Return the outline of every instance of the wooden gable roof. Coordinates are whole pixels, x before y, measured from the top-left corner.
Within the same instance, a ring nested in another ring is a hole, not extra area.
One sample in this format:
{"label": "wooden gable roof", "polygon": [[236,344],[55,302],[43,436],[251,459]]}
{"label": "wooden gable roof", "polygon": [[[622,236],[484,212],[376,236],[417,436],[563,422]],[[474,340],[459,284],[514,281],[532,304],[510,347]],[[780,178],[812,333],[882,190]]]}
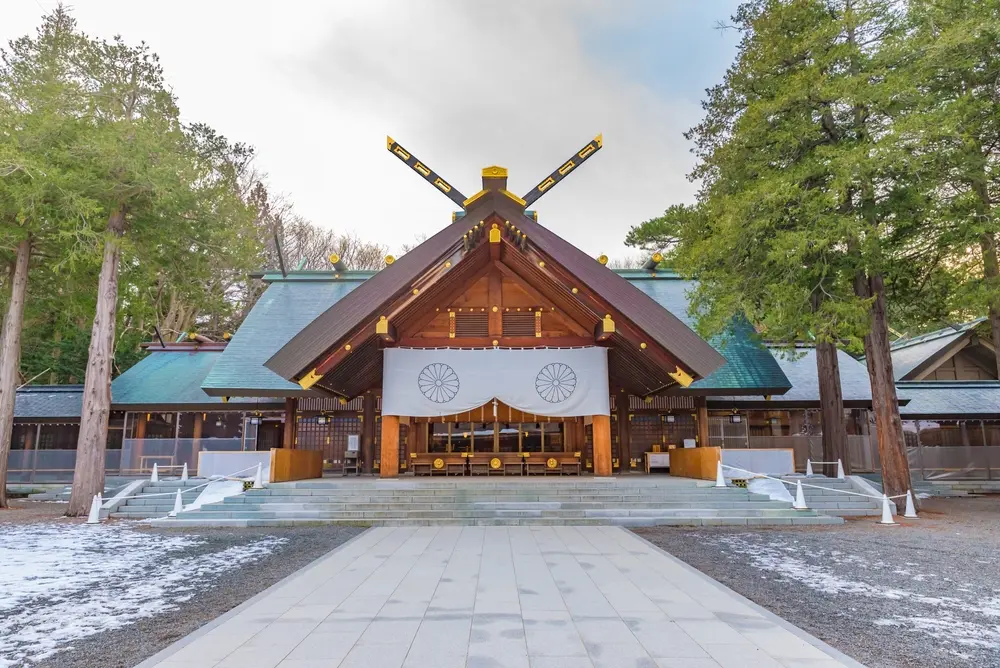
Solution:
{"label": "wooden gable roof", "polygon": [[[332,350],[344,345],[345,339],[360,328],[373,325],[389,304],[421,289],[421,285],[439,286],[473,276],[475,267],[485,259],[482,247],[466,251],[465,235],[480,221],[507,221],[527,237],[518,273],[536,272],[539,283],[552,282],[553,277],[542,275],[538,265],[572,279],[579,292],[578,301],[594,297],[600,300],[600,310],[610,309],[616,318],[624,319],[677,362],[677,366],[694,378],[703,378],[726,362],[721,355],[680,320],[630,283],[526,215],[522,205],[503,190],[480,192],[468,208],[466,214],[378,273],[317,317],[266,362],[266,366],[279,375],[290,380],[301,380]],[[372,372],[375,361],[372,356],[379,349],[366,341],[364,350],[355,345],[355,354],[353,374]],[[620,354],[620,362],[638,374],[643,373],[643,364],[637,359],[632,364]],[[643,386],[650,392],[654,379],[648,378]],[[589,311],[594,312],[598,307],[590,304]]]}

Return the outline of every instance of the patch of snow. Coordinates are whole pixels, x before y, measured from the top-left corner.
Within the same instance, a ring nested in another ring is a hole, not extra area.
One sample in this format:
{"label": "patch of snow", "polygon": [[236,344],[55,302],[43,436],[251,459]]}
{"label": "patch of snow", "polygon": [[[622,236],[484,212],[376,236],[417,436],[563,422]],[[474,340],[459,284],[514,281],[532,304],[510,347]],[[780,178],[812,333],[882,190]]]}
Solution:
{"label": "patch of snow", "polygon": [[197,535],[167,535],[137,531],[123,524],[95,525],[43,523],[21,525],[0,525],[0,668],[29,664],[51,655],[79,639],[176,608],[200,591],[211,586],[218,575],[268,555],[288,539],[265,536],[239,546],[193,555],[184,552],[206,542]]}
{"label": "patch of snow", "polygon": [[[928,635],[941,641],[967,647],[1000,648],[1000,626],[993,621],[1000,616],[1000,596],[979,594],[980,598],[961,598],[950,596],[930,596],[916,591],[868,582],[856,575],[870,566],[888,570],[892,566],[878,562],[871,564],[859,555],[847,555],[837,551],[813,550],[807,553],[796,540],[768,539],[765,545],[753,536],[736,534],[716,536],[710,539],[734,554],[748,558],[754,567],[799,583],[824,594],[837,596],[848,595],[885,599],[903,602],[901,614],[885,619],[871,620],[877,626],[897,626]],[[856,576],[847,577],[834,571],[833,566],[845,566]],[[919,574],[910,580],[918,582],[935,574]],[[894,574],[909,575],[909,571],[893,568]],[[914,609],[917,605],[929,608],[921,614]]]}
{"label": "patch of snow", "polygon": [[183,507],[183,512],[198,509],[203,505],[216,502],[221,501],[227,497],[243,493],[243,483],[239,481],[219,480],[214,480],[206,485],[199,494],[195,501]]}
{"label": "patch of snow", "polygon": [[755,478],[748,481],[747,488],[750,493],[768,495],[772,500],[793,503],[793,498],[784,484],[778,481],[765,478]]}

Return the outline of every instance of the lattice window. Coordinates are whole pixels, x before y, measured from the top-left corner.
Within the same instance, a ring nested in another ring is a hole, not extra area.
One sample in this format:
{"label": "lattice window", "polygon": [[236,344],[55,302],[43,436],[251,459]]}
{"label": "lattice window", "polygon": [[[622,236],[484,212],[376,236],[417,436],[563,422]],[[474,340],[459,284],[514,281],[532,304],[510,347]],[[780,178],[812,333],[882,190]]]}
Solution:
{"label": "lattice window", "polygon": [[527,312],[504,312],[502,319],[503,336],[520,336],[522,337],[534,336],[536,332],[535,325],[535,314],[529,311]]}
{"label": "lattice window", "polygon": [[460,338],[467,337],[487,337],[489,332],[487,313],[459,313],[455,314],[455,335]]}

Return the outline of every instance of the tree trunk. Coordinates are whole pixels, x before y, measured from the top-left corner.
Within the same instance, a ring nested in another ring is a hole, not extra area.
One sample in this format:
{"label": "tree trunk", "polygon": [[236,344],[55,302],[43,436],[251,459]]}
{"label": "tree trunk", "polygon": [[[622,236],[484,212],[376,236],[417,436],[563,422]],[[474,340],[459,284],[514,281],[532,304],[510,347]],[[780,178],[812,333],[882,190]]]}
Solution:
{"label": "tree trunk", "polygon": [[[827,462],[835,462],[841,460],[846,474],[851,474],[847,445],[847,437],[837,348],[835,344],[830,342],[821,342],[816,345],[816,355],[822,423],[823,460]],[[823,473],[829,477],[835,477],[837,473],[836,464],[826,464]]]}
{"label": "tree trunk", "polygon": [[1000,261],[998,261],[998,254],[996,238],[992,233],[982,234],[981,243],[984,265],[984,277],[988,285],[996,286],[994,299],[989,303],[989,323],[991,330],[991,341],[996,353],[997,377],[1000,378]]}
{"label": "tree trunk", "polygon": [[0,337],[0,407],[0,508],[7,507],[6,494],[6,485],[9,453],[11,449],[11,444],[15,402],[21,348],[20,343],[27,286],[28,269],[31,252],[31,241],[30,237],[18,243],[13,276],[11,280],[11,294]]}
{"label": "tree trunk", "polygon": [[905,494],[911,487],[910,471],[906,454],[897,396],[894,381],[885,306],[884,285],[882,276],[877,274],[867,277],[860,273],[855,279],[855,292],[859,297],[874,298],[871,308],[871,329],[864,339],[864,347],[871,385],[878,448],[881,461],[882,483],[884,492],[890,496]]}
{"label": "tree trunk", "polygon": [[110,385],[111,381],[117,304],[120,245],[119,239],[124,231],[125,208],[121,206],[109,216],[108,227],[109,236],[105,242],[96,306],[85,376],[80,428],[77,446],[77,456],[69,505],[66,515],[71,516],[87,515],[94,495],[103,492],[106,447],[111,398]]}

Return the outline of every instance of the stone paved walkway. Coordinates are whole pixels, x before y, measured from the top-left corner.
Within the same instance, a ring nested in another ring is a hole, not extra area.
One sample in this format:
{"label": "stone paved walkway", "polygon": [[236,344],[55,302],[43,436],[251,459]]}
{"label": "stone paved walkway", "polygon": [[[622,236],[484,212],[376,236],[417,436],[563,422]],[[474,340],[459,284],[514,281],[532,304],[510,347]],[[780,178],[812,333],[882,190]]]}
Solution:
{"label": "stone paved walkway", "polygon": [[857,668],[856,663],[619,527],[410,527],[373,529],[148,661],[140,668],[250,668],[409,667],[542,668],[599,666],[713,668]]}

